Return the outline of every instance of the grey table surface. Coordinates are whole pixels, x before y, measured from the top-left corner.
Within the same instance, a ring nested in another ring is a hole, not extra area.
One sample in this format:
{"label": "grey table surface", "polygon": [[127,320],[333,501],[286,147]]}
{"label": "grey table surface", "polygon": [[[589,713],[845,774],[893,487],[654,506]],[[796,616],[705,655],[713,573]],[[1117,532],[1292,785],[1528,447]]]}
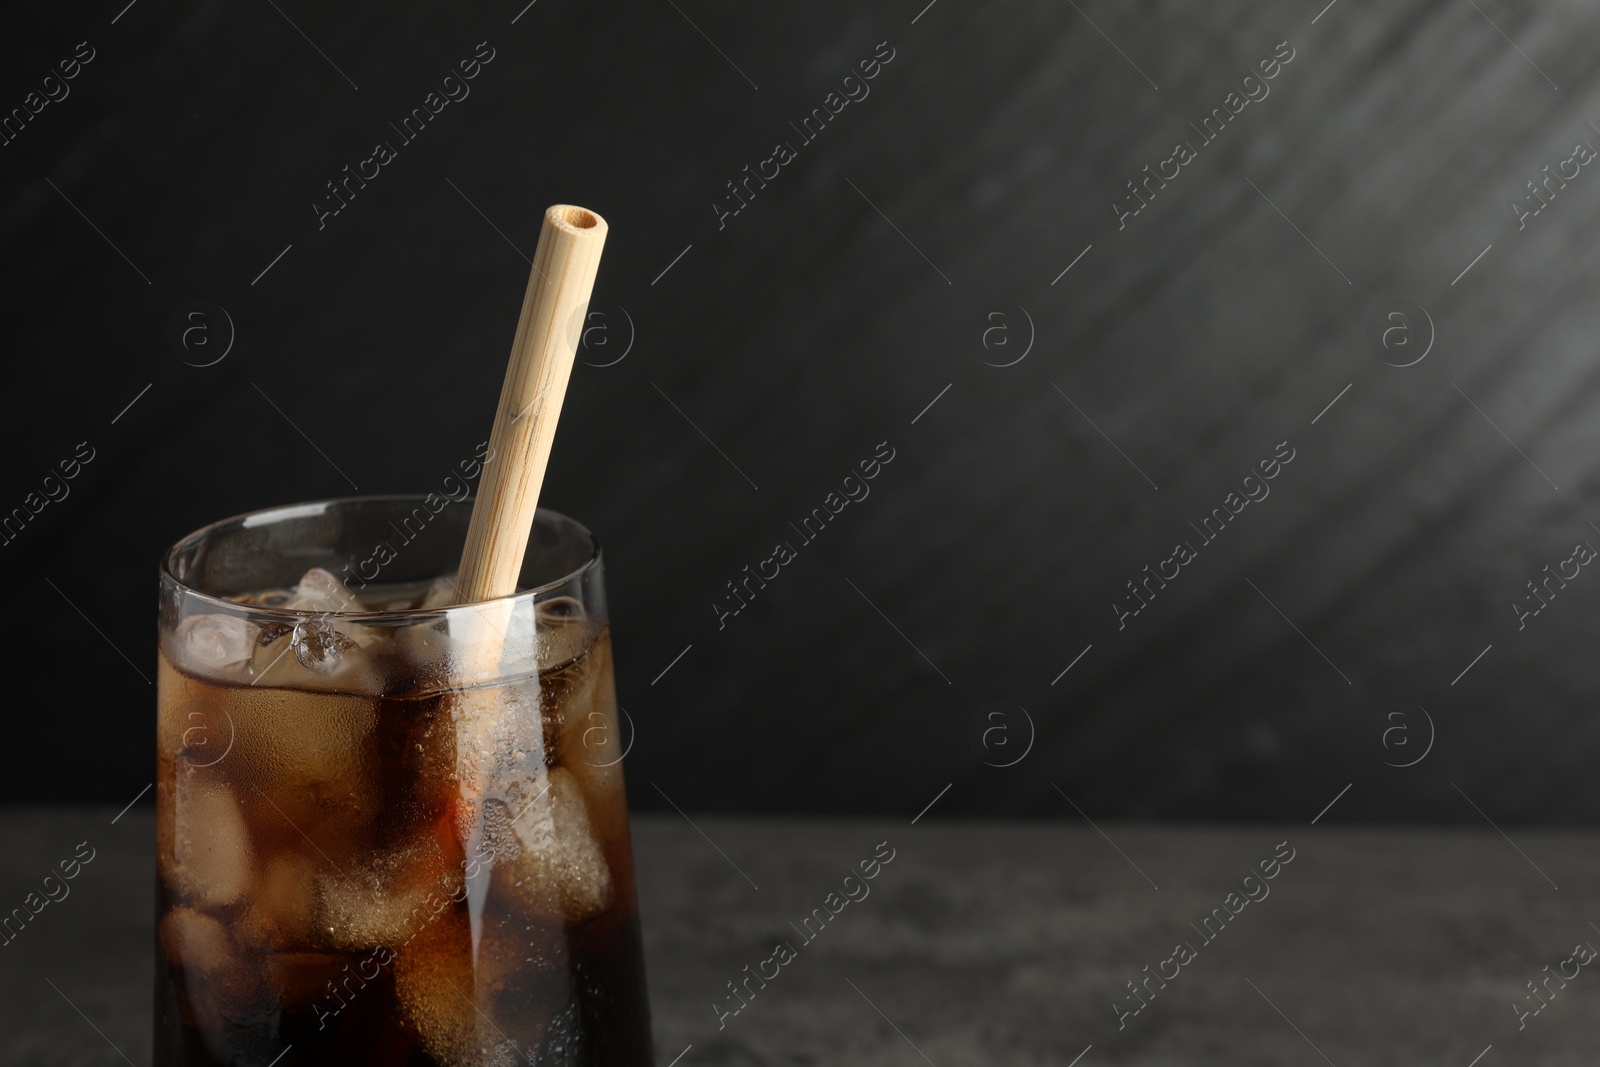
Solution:
{"label": "grey table surface", "polygon": [[[1582,969],[1521,1025],[1512,1005],[1582,942],[1600,943],[1600,843],[1594,834],[1525,830],[1364,830],[1332,824],[1199,827],[1066,823],[939,822],[931,815],[918,822],[636,818],[635,833],[658,1066],[785,1064],[1093,1066],[1110,1063],[1161,1065],[1594,1064],[1600,1044],[1600,978]],[[49,904],[0,951],[0,1064],[23,1066],[151,1063],[153,871],[151,811],[81,808],[5,811],[0,903],[9,912],[83,841],[96,851],[62,900]],[[847,904],[809,944],[792,928],[884,842],[895,852],[860,900]],[[1194,927],[1264,860],[1294,850],[1290,859],[1210,942]],[[798,953],[739,1013],[718,1021],[728,986],[786,939]],[[1180,941],[1194,954],[1137,1014],[1120,1019],[1112,1003],[1135,1006],[1125,984],[1164,964]]]}

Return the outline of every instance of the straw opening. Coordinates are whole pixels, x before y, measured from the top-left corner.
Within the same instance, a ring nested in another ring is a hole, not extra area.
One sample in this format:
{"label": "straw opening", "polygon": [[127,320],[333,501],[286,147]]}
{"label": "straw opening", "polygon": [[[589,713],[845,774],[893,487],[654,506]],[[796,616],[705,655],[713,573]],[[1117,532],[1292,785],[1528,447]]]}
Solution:
{"label": "straw opening", "polygon": [[575,229],[592,229],[600,223],[598,217],[592,213],[580,207],[563,205],[553,209],[551,213],[556,220]]}

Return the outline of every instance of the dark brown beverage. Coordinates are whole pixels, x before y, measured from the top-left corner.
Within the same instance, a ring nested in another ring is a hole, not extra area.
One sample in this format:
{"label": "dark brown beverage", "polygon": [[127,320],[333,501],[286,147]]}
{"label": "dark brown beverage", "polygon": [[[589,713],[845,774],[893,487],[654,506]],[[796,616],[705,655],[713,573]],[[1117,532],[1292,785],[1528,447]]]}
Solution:
{"label": "dark brown beverage", "polygon": [[238,611],[188,609],[172,626],[164,613],[159,675],[157,1065],[372,1065],[376,1067],[496,1067],[513,1064],[641,1066],[652,1062],[608,628],[600,591],[527,601],[497,617],[505,650],[476,678],[458,643],[461,632],[482,633],[438,613],[344,614],[371,606],[411,608],[416,590],[351,592],[327,571],[314,570],[291,592],[234,596]]}

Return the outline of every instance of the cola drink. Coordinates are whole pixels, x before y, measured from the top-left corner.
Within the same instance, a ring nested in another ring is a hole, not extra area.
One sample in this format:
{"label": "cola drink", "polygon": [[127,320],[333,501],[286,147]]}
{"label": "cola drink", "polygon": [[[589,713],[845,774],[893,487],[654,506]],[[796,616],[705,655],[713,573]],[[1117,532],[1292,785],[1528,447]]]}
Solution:
{"label": "cola drink", "polygon": [[[179,543],[164,568],[158,688],[157,1065],[367,1064],[376,1067],[498,1067],[513,1064],[650,1065],[650,1036],[611,653],[597,548],[578,524],[541,511],[524,577],[530,591],[489,605],[447,608],[449,580],[424,580],[461,543],[465,508],[401,547],[390,572],[368,581],[345,568],[373,521],[406,501],[333,502],[309,517],[289,509],[220,524]],[[291,585],[284,576],[317,558]]]}

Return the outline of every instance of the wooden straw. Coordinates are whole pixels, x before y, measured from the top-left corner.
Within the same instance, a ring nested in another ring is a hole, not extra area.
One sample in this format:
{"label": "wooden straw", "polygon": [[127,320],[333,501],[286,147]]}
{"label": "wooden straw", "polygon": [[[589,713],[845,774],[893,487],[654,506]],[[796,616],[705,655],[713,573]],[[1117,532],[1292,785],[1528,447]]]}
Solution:
{"label": "wooden straw", "polygon": [[459,603],[480,606],[452,611],[450,634],[463,648],[457,663],[459,689],[447,706],[455,731],[458,798],[455,815],[457,834],[464,850],[472,855],[483,835],[481,818],[484,802],[514,784],[517,755],[542,756],[544,730],[536,715],[531,720],[508,711],[497,688],[475,688],[496,678],[514,602],[500,599],[515,594],[543,480],[607,230],[607,223],[592,211],[569,205],[555,205],[546,211],[493,427],[456,584]]}
{"label": "wooden straw", "polygon": [[461,603],[474,603],[515,593],[537,503],[608,227],[599,215],[577,206],[557,205],[546,210],[490,439],[490,456],[483,469],[456,584]]}

